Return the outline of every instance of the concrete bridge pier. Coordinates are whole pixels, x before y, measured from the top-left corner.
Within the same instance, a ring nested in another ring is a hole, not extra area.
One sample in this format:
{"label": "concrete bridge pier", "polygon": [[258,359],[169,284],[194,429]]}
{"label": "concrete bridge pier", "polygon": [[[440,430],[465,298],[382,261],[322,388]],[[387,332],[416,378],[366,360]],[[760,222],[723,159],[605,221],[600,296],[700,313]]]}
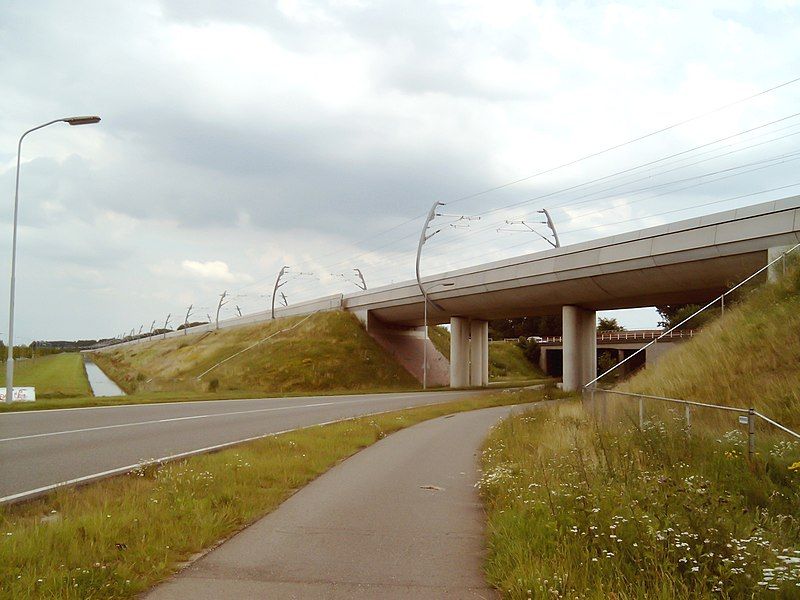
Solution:
{"label": "concrete bridge pier", "polygon": [[488,386],[488,321],[478,320],[472,320],[470,324],[470,385],[476,387],[484,387]]}
{"label": "concrete bridge pier", "polygon": [[584,309],[577,306],[565,306],[562,308],[563,332],[563,389],[569,391],[576,391],[595,377],[597,369],[596,330],[596,311]]}
{"label": "concrete bridge pier", "polygon": [[450,350],[450,387],[488,386],[488,322],[481,320],[471,320],[466,317],[452,317],[450,324],[451,343]]}
{"label": "concrete bridge pier", "polygon": [[[786,266],[786,257],[782,260],[778,261],[767,269],[768,277],[768,282],[774,282],[781,278],[785,272]],[[777,247],[769,248],[767,252],[767,263],[769,263],[781,256],[785,252],[789,250],[792,246],[787,245]]]}
{"label": "concrete bridge pier", "polygon": [[469,336],[470,334],[469,319],[464,317],[451,317],[450,324],[450,387],[469,387],[469,370],[470,351]]}

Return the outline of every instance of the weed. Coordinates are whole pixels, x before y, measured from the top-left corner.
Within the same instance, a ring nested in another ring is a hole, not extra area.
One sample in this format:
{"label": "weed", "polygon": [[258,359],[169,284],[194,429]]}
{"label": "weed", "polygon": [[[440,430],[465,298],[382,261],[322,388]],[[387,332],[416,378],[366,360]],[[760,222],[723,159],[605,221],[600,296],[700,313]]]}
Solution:
{"label": "weed", "polygon": [[694,432],[688,437],[679,419],[653,417],[642,427],[619,414],[601,428],[576,401],[511,417],[494,430],[482,452],[483,475],[479,485],[490,515],[490,556],[486,567],[489,580],[511,598],[740,598],[777,592],[794,597],[800,590],[800,473],[789,469],[800,456],[800,446],[762,435],[759,445],[760,457],[750,467],[743,456],[740,432]]}

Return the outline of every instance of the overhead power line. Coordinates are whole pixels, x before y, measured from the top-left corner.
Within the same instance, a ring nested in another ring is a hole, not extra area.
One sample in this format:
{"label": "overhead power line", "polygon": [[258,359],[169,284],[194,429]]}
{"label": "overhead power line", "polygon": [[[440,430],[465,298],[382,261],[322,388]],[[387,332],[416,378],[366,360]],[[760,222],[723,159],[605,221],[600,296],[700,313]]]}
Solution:
{"label": "overhead power line", "polygon": [[[702,113],[611,146],[521,178],[516,179],[473,193],[450,200],[446,204],[452,204],[491,193],[567,167],[610,152],[696,121],[735,106],[794,84],[800,82],[800,77],[796,77],[773,86]],[[427,212],[422,212],[409,219],[387,229],[376,233],[355,243],[360,244],[366,241],[382,237],[387,233],[394,231],[425,216]],[[402,237],[398,242],[416,236],[416,232]],[[259,280],[240,289],[245,289],[264,282]],[[327,266],[327,270],[331,270],[342,263],[337,263]],[[372,252],[384,248],[385,244],[370,251]],[[307,263],[299,263],[300,267]],[[337,256],[344,254],[337,252]]]}
{"label": "overhead power line", "polygon": [[[494,192],[529,180],[579,163],[608,153],[631,144],[641,141],[671,130],[693,122],[721,111],[796,83],[800,81],[800,76],[743,98],[737,100],[689,118],[622,142],[547,169],[542,170],[527,176],[517,179],[448,201],[448,205],[464,201]],[[800,115],[800,113],[794,114],[744,131],[725,138],[704,144],[688,150],[677,153],[612,174],[560,190],[555,191],[545,195],[497,208],[486,211],[481,214],[489,214],[530,203],[540,199],[591,185],[600,181],[605,181],[617,176],[669,160],[692,152],[742,135]],[[412,223],[426,213],[422,213],[387,229],[376,233],[356,242],[358,244],[378,238],[383,238],[388,233],[394,231]],[[415,231],[402,237],[380,245],[358,255],[360,259],[381,249],[394,245],[407,239],[415,237]],[[705,206],[728,201],[733,199],[725,199],[702,204],[697,206]],[[579,204],[573,201],[557,203],[556,207],[561,207],[573,204]],[[658,214],[669,214],[685,210],[689,210],[693,207],[688,207],[684,209],[678,209]],[[766,191],[735,197],[738,198],[765,193]],[[591,229],[609,226],[607,224],[588,228],[582,228],[581,230]],[[253,282],[253,283],[243,287],[245,289],[256,285],[261,282]],[[659,186],[653,186],[649,189],[670,185],[670,183],[666,183]],[[795,186],[790,185],[772,189],[784,189]],[[648,217],[644,216],[635,219],[631,219],[624,221],[640,220]],[[572,233],[580,230],[574,229],[562,233]],[[343,256],[349,250],[338,253],[336,255]],[[621,186],[629,185],[634,182],[629,182],[621,184]],[[736,175],[732,175],[712,180],[713,181]],[[602,200],[602,198],[596,198],[591,202]],[[694,178],[687,178],[686,180],[693,179],[704,176],[698,176]],[[483,230],[475,230],[474,233],[479,233]],[[703,185],[711,182],[705,182],[697,185]],[[716,157],[708,160],[714,160],[721,157]],[[639,190],[631,193],[637,193],[643,190]],[[217,309],[221,308],[222,301]],[[773,164],[766,167],[760,167],[766,169]],[[513,247],[520,246],[524,244],[519,244]],[[727,153],[721,156],[724,156],[732,153]],[[340,261],[337,265],[346,261]],[[600,191],[593,194],[603,193]],[[588,200],[580,203],[590,202]],[[165,322],[165,329],[168,323]],[[735,152],[745,150],[741,149]],[[741,166],[735,169],[742,168]]]}
{"label": "overhead power line", "polygon": [[[667,160],[686,155],[697,150],[711,146],[770,126],[800,116],[800,111],[799,112],[749,128],[724,137],[683,150],[621,170],[611,174],[600,177],[584,182],[566,187],[530,198],[478,213],[483,216],[527,204],[581,188],[625,174],[652,166]],[[552,205],[553,208],[565,205],[563,203]]]}
{"label": "overhead power line", "polygon": [[[532,203],[539,200],[592,185],[659,164],[682,156],[687,157],[698,150],[710,147],[766,128],[779,123],[798,117],[800,113],[795,113],[760,124],[717,139],[676,152],[657,159],[647,161],[620,171],[524,200],[478,213],[481,217],[504,210]],[[381,245],[363,252],[348,260],[361,261],[379,250],[394,246],[401,242],[417,237],[419,233],[412,231],[400,238],[388,241]],[[497,225],[490,222],[484,227],[475,228],[470,231],[470,237],[480,233],[495,229]],[[568,205],[584,203],[572,201],[564,201],[550,205],[552,208],[561,208]],[[432,241],[434,247],[444,245],[446,240]],[[675,169],[658,173],[652,173],[646,178],[652,178]],[[595,191],[577,198],[579,199],[589,197],[599,192]],[[762,143],[764,144],[774,142],[789,136],[784,136]],[[796,124],[776,131],[781,131],[800,125]],[[346,260],[332,265],[334,267],[344,264]],[[393,259],[385,259],[376,264],[392,261]],[[638,180],[632,180],[622,185],[627,185]]]}
{"label": "overhead power line", "polygon": [[[633,218],[609,222],[601,223],[594,225],[562,231],[562,236],[581,231],[604,230],[608,231],[621,224],[645,220],[663,215],[689,211],[704,207],[733,201],[800,186],[800,182],[789,184],[725,198],[691,205],[663,212],[648,214]],[[479,258],[485,261],[498,260],[505,254],[518,248],[531,246],[529,241],[496,248],[489,250],[484,249],[473,253],[459,255],[463,263],[468,263],[473,260]],[[455,265],[454,269],[463,268]]]}
{"label": "overhead power line", "polygon": [[531,175],[510,181],[506,183],[483,190],[479,192],[449,201],[448,205],[470,199],[509,187],[542,175],[551,173],[556,171],[602,155],[625,146],[641,141],[665,132],[690,123],[779,89],[791,85],[800,81],[800,76],[793,79],[703,113],[625,141],[550,168],[539,171]]}
{"label": "overhead power line", "polygon": [[[697,146],[691,149],[672,154],[666,157],[629,168],[610,175],[594,179],[590,181],[547,193],[539,196],[485,211],[479,214],[484,216],[524,205],[565,192],[574,190],[608,180],[618,175],[631,172],[680,155],[685,155],[693,150],[706,147],[713,144],[728,140],[787,119],[800,116],[800,112],[793,115],[766,123],[708,143]],[[717,157],[688,164],[678,168],[666,170],[599,190],[593,191],[566,201],[551,203],[548,208],[563,208],[607,199],[614,196],[608,196],[593,198],[596,194],[626,186],[647,179],[653,179],[664,174],[699,164],[722,157],[731,153],[726,153]],[[490,223],[487,227],[474,229],[471,233],[476,234],[491,230],[495,226]],[[800,133],[798,132],[755,145],[753,147],[771,142],[777,141]],[[686,178],[682,180],[688,180],[717,173],[716,172]],[[757,163],[748,163],[732,169],[743,168]],[[644,189],[662,187],[667,184],[658,184]],[[630,190],[625,192],[628,195],[642,190]]]}

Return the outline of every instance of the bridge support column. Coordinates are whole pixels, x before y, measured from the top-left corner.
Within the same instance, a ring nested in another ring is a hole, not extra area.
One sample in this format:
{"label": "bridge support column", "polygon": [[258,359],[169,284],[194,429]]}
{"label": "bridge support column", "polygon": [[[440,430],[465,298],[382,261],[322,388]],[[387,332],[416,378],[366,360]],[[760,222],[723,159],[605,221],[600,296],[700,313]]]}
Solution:
{"label": "bridge support column", "polygon": [[451,317],[450,338],[450,383],[451,387],[484,387],[488,385],[488,322],[481,320],[471,320],[465,317]]}
{"label": "bridge support column", "polygon": [[[783,275],[785,266],[786,258],[778,261],[767,269],[768,277],[768,282],[775,282]],[[791,246],[782,246],[768,249],[767,254],[767,262],[769,263],[791,248]]]}
{"label": "bridge support column", "polygon": [[488,385],[488,321],[476,320],[471,320],[470,325],[470,385],[477,387],[484,387]]}
{"label": "bridge support column", "polygon": [[450,323],[450,387],[468,387],[470,383],[470,326],[469,319],[465,317],[452,317]]}
{"label": "bridge support column", "polygon": [[597,368],[596,349],[596,311],[588,310],[575,306],[564,306],[562,310],[563,330],[563,389],[569,391],[576,391],[595,377]]}

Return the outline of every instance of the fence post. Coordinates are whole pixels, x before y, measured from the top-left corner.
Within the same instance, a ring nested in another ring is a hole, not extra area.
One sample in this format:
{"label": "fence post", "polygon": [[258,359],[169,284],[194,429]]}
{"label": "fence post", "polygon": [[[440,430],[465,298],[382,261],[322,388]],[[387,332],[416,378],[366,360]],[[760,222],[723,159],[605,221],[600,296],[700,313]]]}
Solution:
{"label": "fence post", "polygon": [[691,420],[690,405],[686,403],[685,408],[685,415],[687,434],[690,433],[691,425]]}
{"label": "fence post", "polygon": [[644,403],[643,398],[639,397],[639,424],[640,430],[643,426],[644,420]]}
{"label": "fence post", "polygon": [[748,409],[748,458],[752,460],[755,454],[755,411],[752,407]]}

